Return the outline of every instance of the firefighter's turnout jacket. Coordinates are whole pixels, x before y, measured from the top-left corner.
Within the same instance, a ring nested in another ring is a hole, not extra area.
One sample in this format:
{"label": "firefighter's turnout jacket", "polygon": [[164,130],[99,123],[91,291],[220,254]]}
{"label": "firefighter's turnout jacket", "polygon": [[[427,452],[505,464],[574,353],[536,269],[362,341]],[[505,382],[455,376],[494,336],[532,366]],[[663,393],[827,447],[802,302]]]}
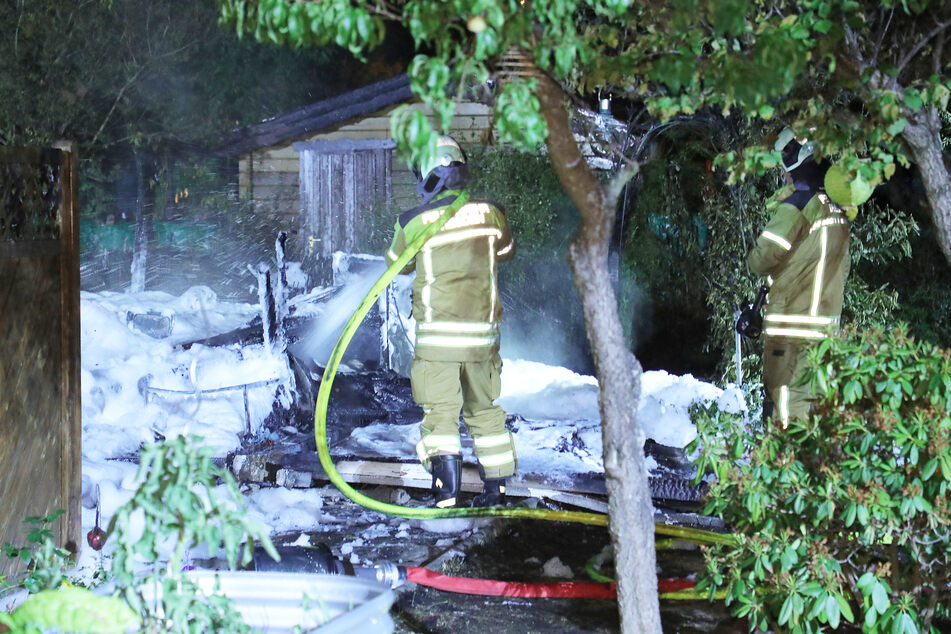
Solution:
{"label": "firefighter's turnout jacket", "polygon": [[[411,373],[414,398],[424,411],[418,454],[425,467],[431,455],[460,453],[459,410],[474,441],[474,448],[486,478],[508,477],[515,472],[516,462],[512,437],[505,427],[505,411],[493,403],[500,395],[501,360],[499,353],[502,308],[497,285],[497,263],[514,257],[515,247],[506,218],[500,207],[489,202],[469,200],[423,247],[401,272],[417,272],[413,287],[413,313],[416,323],[415,357]],[[460,192],[447,190],[432,201],[403,213],[396,223],[393,241],[386,254],[387,265],[391,265],[428,225],[439,219]]]}
{"label": "firefighter's turnout jacket", "polygon": [[797,188],[794,193],[779,204],[748,258],[750,269],[768,279],[769,291],[764,319],[765,348],[764,355],[764,383],[774,407],[773,418],[787,425],[789,420],[805,417],[810,405],[809,387],[796,385],[804,370],[805,349],[811,343],[821,339],[837,327],[842,310],[844,287],[849,270],[849,223],[842,210],[823,192]]}
{"label": "firefighter's turnout jacket", "polygon": [[[497,262],[514,257],[515,247],[505,216],[498,206],[490,203],[469,200],[437,234],[431,238],[402,272],[409,273],[415,269],[417,274],[413,287],[413,315],[416,321],[416,358],[438,361],[477,361],[490,359],[499,349],[502,308],[497,286]],[[422,233],[427,225],[438,220],[459,192],[448,192],[436,200],[403,213],[396,224],[393,242],[386,254],[387,265],[391,265],[408,245]]]}

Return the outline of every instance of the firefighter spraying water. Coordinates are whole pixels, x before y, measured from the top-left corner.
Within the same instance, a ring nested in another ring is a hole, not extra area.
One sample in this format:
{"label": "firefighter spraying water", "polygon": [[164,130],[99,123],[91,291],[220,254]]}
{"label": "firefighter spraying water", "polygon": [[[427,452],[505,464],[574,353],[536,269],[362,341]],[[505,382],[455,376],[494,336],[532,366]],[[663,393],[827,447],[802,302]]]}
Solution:
{"label": "firefighter spraying water", "polygon": [[[472,501],[473,506],[489,506],[505,503],[505,480],[516,472],[516,455],[511,433],[505,429],[505,412],[495,403],[501,392],[501,358],[499,352],[502,308],[497,285],[497,262],[514,257],[515,246],[503,211],[492,203],[469,200],[400,272],[417,271],[413,291],[413,315],[416,321],[415,357],[411,372],[413,396],[424,412],[417,452],[422,463],[432,474],[436,507],[443,508],[457,507],[461,483],[460,411],[473,441],[485,489]],[[391,247],[386,254],[387,265],[392,265],[425,227],[441,217],[471,179],[464,152],[452,137],[439,137],[434,157],[418,169],[420,205],[399,215]]]}

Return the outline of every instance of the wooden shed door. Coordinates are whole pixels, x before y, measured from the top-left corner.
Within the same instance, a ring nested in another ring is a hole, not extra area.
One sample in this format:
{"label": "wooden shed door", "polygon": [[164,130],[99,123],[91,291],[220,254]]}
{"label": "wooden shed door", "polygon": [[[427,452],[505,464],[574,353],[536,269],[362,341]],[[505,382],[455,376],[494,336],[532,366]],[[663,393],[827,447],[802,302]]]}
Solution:
{"label": "wooden shed door", "polygon": [[[81,446],[78,224],[76,154],[64,150],[0,147],[0,544],[7,542],[24,547],[30,527],[23,522],[28,517],[44,517],[60,509],[66,512],[53,526],[56,543],[76,551],[81,533]],[[19,560],[0,556],[0,574],[11,580],[23,571]]]}
{"label": "wooden shed door", "polygon": [[352,252],[376,251],[371,234],[374,225],[373,216],[388,209],[391,200],[392,156],[395,143],[391,140],[345,140],[335,141],[294,143],[294,147],[300,154],[301,246],[305,261],[313,259],[324,261],[329,260],[335,251]]}

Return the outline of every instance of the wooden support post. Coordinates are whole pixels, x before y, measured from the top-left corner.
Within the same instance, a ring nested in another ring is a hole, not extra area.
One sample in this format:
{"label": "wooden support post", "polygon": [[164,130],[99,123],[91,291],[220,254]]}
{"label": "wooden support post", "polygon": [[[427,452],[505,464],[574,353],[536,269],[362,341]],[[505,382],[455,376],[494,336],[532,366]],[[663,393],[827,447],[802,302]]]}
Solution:
{"label": "wooden support post", "polygon": [[60,208],[60,275],[61,279],[63,408],[62,440],[64,449],[64,460],[60,468],[67,509],[64,518],[64,529],[62,542],[71,552],[78,553],[82,537],[81,510],[82,479],[81,369],[80,314],[79,195],[79,159],[76,141],[59,141],[53,146],[62,151],[62,162],[60,170],[61,191]]}

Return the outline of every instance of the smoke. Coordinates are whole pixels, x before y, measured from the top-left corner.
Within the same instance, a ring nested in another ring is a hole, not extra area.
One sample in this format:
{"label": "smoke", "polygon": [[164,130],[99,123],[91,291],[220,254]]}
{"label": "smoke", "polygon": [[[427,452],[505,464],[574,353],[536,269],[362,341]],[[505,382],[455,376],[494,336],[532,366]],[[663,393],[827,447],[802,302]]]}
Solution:
{"label": "smoke", "polygon": [[593,367],[584,327],[582,310],[567,263],[563,260],[517,261],[517,267],[508,268],[504,262],[500,268],[500,292],[503,302],[502,341],[501,353],[506,358],[527,360],[568,368],[581,373],[592,373]]}
{"label": "smoke", "polygon": [[572,324],[568,327],[563,323],[550,323],[542,322],[537,324],[508,315],[503,320],[503,329],[501,351],[502,356],[506,358],[533,361],[547,365],[567,368],[582,374],[592,374],[593,365],[585,337],[583,324]]}
{"label": "smoke", "polygon": [[295,354],[313,360],[317,365],[325,367],[336,343],[349,320],[373,286],[386,270],[385,265],[381,258],[359,258],[355,256],[342,262],[335,257],[335,280],[342,284],[330,299],[323,304],[311,330],[295,345]]}
{"label": "smoke", "polygon": [[[570,268],[564,260],[525,262],[516,279],[506,279],[503,272],[500,291],[503,299],[502,354],[505,358],[527,360],[570,369],[581,374],[594,374],[594,367],[582,310]],[[642,292],[633,281],[622,277],[615,285],[619,316],[629,349],[643,339],[650,328],[650,308]]]}
{"label": "smoke", "polygon": [[[202,182],[188,181],[189,196],[176,202],[163,201],[159,191],[149,191],[143,204],[144,211],[150,215],[147,250],[144,259],[145,290],[166,292],[177,295],[196,285],[209,286],[219,297],[232,301],[256,301],[257,284],[246,268],[264,261],[273,268],[275,259],[275,240],[280,228],[268,214],[255,213],[248,202],[237,200],[237,184],[228,182],[228,176],[206,170]],[[117,157],[119,175],[115,184],[102,183],[92,196],[97,213],[83,212],[80,231],[80,257],[81,289],[89,291],[129,291],[132,274],[135,192],[129,192],[126,183],[131,164]],[[183,179],[189,174],[189,163],[181,163],[178,171]],[[169,189],[169,197],[184,187],[180,184]]]}

